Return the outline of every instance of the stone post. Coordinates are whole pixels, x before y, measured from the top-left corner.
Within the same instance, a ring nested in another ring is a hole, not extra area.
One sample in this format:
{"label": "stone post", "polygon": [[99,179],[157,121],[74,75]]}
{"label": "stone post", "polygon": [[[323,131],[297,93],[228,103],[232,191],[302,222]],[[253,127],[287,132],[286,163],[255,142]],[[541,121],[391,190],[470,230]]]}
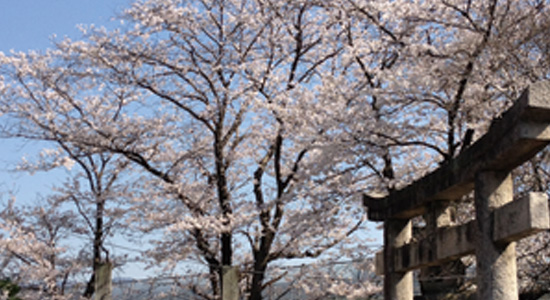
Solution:
{"label": "stone post", "polygon": [[222,273],[223,271],[222,286],[222,300],[239,300],[240,295],[239,284],[239,272],[238,267],[230,266],[223,266]]}
{"label": "stone post", "polygon": [[[427,267],[420,270],[419,278],[422,294],[426,300],[433,300],[444,299],[457,290],[463,282],[462,278],[465,272],[465,267],[461,260],[457,259],[440,265]],[[424,231],[426,238],[432,241],[432,245],[436,248],[437,244],[434,240],[434,235],[437,229],[447,227],[452,225],[454,221],[454,213],[451,205],[452,201],[438,200],[429,203],[426,208],[426,212],[424,215],[424,219],[426,226]]]}
{"label": "stone post", "polygon": [[113,265],[110,263],[105,263],[99,265],[96,270],[95,279],[95,300],[112,300],[112,273]]}
{"label": "stone post", "polygon": [[496,208],[500,207],[513,200],[513,182],[509,173],[505,172],[481,172],[476,175],[475,182],[475,200],[477,231],[476,255],[477,265],[477,299],[490,300],[517,300],[518,296],[516,263],[515,242],[509,242],[497,243],[493,242],[493,221],[490,213]]}
{"label": "stone post", "polygon": [[384,300],[413,300],[413,277],[412,272],[394,272],[394,260],[395,256],[394,252],[394,248],[402,246],[409,242],[412,236],[412,228],[410,220],[391,219],[384,222],[384,275]]}

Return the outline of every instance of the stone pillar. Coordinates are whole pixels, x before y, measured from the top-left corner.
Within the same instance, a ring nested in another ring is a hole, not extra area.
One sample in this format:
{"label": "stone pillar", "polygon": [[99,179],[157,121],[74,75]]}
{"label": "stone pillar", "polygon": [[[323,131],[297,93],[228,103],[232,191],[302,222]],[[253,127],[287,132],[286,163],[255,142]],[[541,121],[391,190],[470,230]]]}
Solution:
{"label": "stone pillar", "polygon": [[113,265],[110,263],[105,263],[98,266],[96,270],[95,277],[95,300],[112,300],[112,273]]}
{"label": "stone pillar", "polygon": [[[451,294],[455,293],[457,289],[461,286],[465,272],[465,267],[461,260],[459,259],[440,265],[420,269],[419,280],[423,297],[427,300],[431,300],[446,299]],[[431,240],[434,248],[436,244],[434,238],[434,233],[439,228],[447,227],[452,225],[454,221],[454,215],[453,208],[450,201],[445,201],[441,200],[432,202],[426,207],[426,213],[423,218],[426,224],[424,231],[426,238]]]}
{"label": "stone pillar", "polygon": [[222,286],[222,300],[239,300],[240,295],[239,282],[239,272],[238,267],[230,266],[223,266],[222,273],[223,271]]}
{"label": "stone pillar", "polygon": [[516,263],[515,242],[503,243],[493,243],[493,221],[491,217],[491,212],[496,208],[500,207],[513,200],[513,182],[509,173],[501,172],[483,172],[476,175],[475,182],[475,200],[477,231],[476,253],[477,267],[477,299],[490,300],[517,300],[518,296]]}
{"label": "stone pillar", "polygon": [[412,228],[410,220],[395,220],[391,219],[385,221],[384,226],[384,294],[384,300],[413,300],[413,277],[412,272],[394,272],[394,258],[395,260],[394,248],[402,246],[410,242],[412,235]]}

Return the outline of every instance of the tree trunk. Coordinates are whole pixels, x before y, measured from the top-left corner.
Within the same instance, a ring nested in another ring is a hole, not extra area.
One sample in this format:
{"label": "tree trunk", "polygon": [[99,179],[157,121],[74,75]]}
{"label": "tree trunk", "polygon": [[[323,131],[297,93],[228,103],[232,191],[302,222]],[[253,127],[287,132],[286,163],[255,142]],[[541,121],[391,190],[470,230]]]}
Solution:
{"label": "tree trunk", "polygon": [[262,287],[266,269],[267,267],[267,261],[266,263],[267,253],[261,250],[257,251],[256,250],[255,255],[254,272],[252,276],[252,283],[250,291],[250,295],[249,300],[262,300]]}
{"label": "tree trunk", "polygon": [[220,238],[221,246],[221,262],[222,266],[219,266],[219,275],[221,286],[223,286],[223,267],[230,267],[232,264],[232,235],[230,227],[230,221],[229,216],[231,215],[232,211],[230,203],[230,197],[227,185],[226,170],[225,161],[223,155],[222,145],[218,135],[215,140],[214,146],[216,169],[216,174],[219,205],[222,211],[223,225],[226,227],[222,233]]}
{"label": "tree trunk", "polygon": [[105,201],[99,200],[96,206],[96,227],[94,232],[93,251],[92,274],[88,282],[85,290],[83,294],[83,298],[91,298],[95,292],[95,282],[96,276],[95,276],[97,269],[100,265],[101,261],[101,252],[103,240],[103,226],[104,220],[103,220],[105,205]]}

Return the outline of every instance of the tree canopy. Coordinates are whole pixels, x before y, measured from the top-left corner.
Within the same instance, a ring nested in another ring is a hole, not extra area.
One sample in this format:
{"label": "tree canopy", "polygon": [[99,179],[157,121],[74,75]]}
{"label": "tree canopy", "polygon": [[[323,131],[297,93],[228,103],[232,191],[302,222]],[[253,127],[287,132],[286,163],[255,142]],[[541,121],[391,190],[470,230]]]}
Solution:
{"label": "tree canopy", "polygon": [[[131,229],[152,238],[146,258],[174,275],[190,260],[204,265],[206,285],[201,281],[191,288],[197,297],[216,300],[220,297],[222,266],[240,266],[241,288],[248,299],[263,299],[269,286],[282,280],[307,291],[312,298],[330,294],[349,296],[367,295],[377,290],[376,282],[362,279],[359,285],[335,274],[288,272],[281,266],[290,260],[316,258],[315,263],[367,259],[373,252],[364,241],[368,234],[359,195],[385,193],[403,186],[457,155],[484,132],[491,119],[498,116],[529,83],[549,78],[549,1],[470,0],[382,1],[344,0],[327,1],[227,0],[151,0],[134,2],[121,16],[121,27],[112,31],[91,26],[83,30],[82,40],[58,40],[51,51],[0,54],[0,109],[3,136],[52,142],[54,150],[33,165],[43,169],[75,163],[93,197],[64,191],[77,209],[82,201],[125,209],[104,212]],[[523,186],[538,180],[538,188],[547,191],[546,160],[544,154],[535,165],[537,172]],[[103,207],[93,207],[94,215],[86,220],[103,218]],[[88,222],[92,233],[103,227],[98,223]],[[96,246],[104,237],[95,235]]]}

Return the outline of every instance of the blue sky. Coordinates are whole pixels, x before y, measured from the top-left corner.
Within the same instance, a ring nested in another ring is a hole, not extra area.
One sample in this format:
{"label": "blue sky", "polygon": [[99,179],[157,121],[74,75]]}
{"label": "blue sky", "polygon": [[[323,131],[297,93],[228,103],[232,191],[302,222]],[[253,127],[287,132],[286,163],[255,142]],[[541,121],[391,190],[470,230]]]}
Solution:
{"label": "blue sky", "polygon": [[77,24],[88,24],[105,25],[114,24],[111,20],[114,16],[131,2],[130,0],[2,0],[0,4],[0,51],[8,52],[12,49],[19,51],[26,51],[32,49],[40,50],[51,47],[51,36],[55,34],[59,37],[67,36],[72,37],[79,37],[79,32],[77,28]]}

